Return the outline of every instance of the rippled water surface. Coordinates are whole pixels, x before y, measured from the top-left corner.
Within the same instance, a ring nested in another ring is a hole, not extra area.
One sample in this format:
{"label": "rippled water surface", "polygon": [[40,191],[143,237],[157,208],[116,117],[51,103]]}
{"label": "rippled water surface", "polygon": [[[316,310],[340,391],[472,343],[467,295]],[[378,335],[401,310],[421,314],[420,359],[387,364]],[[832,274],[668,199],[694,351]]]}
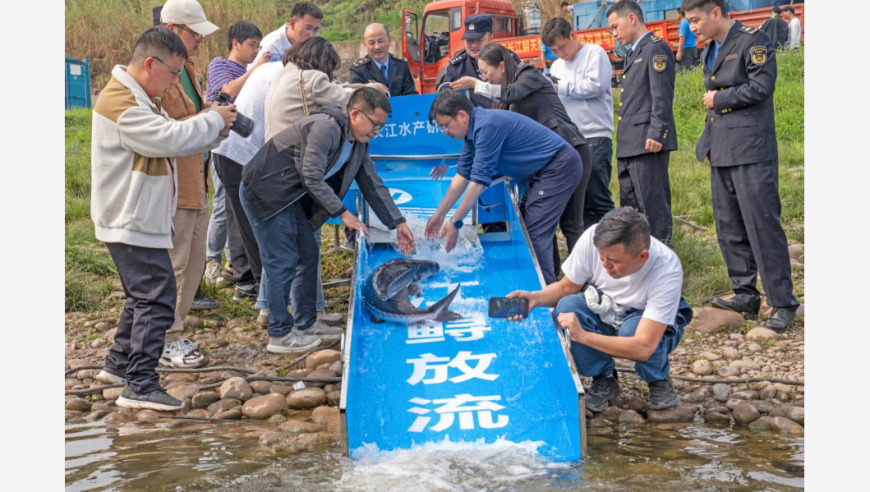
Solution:
{"label": "rippled water surface", "polygon": [[795,490],[803,487],[804,440],[766,432],[682,424],[643,425],[617,428],[607,436],[589,436],[589,458],[579,463],[552,463],[535,454],[533,446],[503,443],[486,446],[450,443],[430,444],[412,451],[380,452],[368,449],[358,461],[343,457],[338,446],[323,452],[277,457],[259,447],[258,440],[262,427],[251,425],[188,425],[170,430],[161,424],[110,426],[100,423],[68,424],[66,428],[66,490],[236,490],[261,492],[273,490],[421,491],[512,490],[522,491],[583,489],[588,490]]}

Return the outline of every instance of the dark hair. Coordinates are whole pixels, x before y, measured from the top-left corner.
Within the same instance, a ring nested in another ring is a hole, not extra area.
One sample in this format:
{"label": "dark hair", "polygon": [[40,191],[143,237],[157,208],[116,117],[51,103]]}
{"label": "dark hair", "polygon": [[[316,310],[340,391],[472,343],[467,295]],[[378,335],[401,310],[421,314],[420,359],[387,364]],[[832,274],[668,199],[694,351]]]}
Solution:
{"label": "dark hair", "polygon": [[570,5],[568,2],[564,1],[562,3],[561,1],[560,7],[563,8]]}
{"label": "dark hair", "polygon": [[341,59],[331,43],[319,36],[317,37],[309,38],[293,46],[285,52],[283,60],[284,65],[290,62],[294,63],[302,70],[318,70],[326,74],[329,80],[333,81],[333,72],[341,65]]}
{"label": "dark hair", "polygon": [[772,13],[779,15],[783,12],[782,11],[779,6],[773,6],[771,10]]}
{"label": "dark hair", "polygon": [[794,15],[795,13],[795,12],[792,6],[788,5],[781,7],[781,10],[784,12],[788,12]]}
{"label": "dark hair", "polygon": [[[481,50],[478,56],[478,60],[484,60],[489,66],[497,67],[500,63],[504,63],[505,71],[505,80],[502,85],[508,85],[515,82],[520,68],[513,58],[513,54],[509,49],[498,43],[490,43]],[[493,103],[492,109],[507,109],[507,105],[503,103]]]}
{"label": "dark hair", "polygon": [[685,17],[685,11],[680,7],[678,7],[677,10],[678,14],[682,17]]}
{"label": "dark hair", "polygon": [[543,27],[541,36],[543,44],[550,46],[555,43],[557,38],[571,38],[572,26],[567,20],[561,17],[556,17],[547,21]]}
{"label": "dark hair", "polygon": [[183,42],[179,36],[168,28],[161,26],[156,26],[148,29],[136,40],[131,56],[130,65],[144,61],[148,57],[156,56],[167,61],[173,56],[179,55],[186,60],[188,56],[187,50]]}
{"label": "dark hair", "polygon": [[625,17],[629,14],[634,14],[640,23],[644,23],[644,18],[642,10],[636,1],[632,0],[620,0],[606,12],[606,16],[610,17],[613,13],[620,17]]}
{"label": "dark hair", "polygon": [[429,123],[436,126],[435,117],[439,115],[443,116],[447,116],[451,118],[455,117],[459,111],[465,111],[469,116],[474,106],[469,99],[460,92],[452,90],[445,90],[438,95],[433,102],[429,114]]}
{"label": "dark hair", "polygon": [[323,13],[317,5],[311,2],[297,2],[291,9],[290,17],[300,19],[306,15],[309,15],[316,19],[321,20],[323,19]]}
{"label": "dark hair", "polygon": [[228,30],[227,37],[228,49],[231,51],[233,47],[232,41],[234,40],[241,44],[251,38],[262,39],[262,34],[258,27],[251,23],[243,21],[241,21],[231,25]]}
{"label": "dark hair", "polygon": [[691,10],[700,8],[703,11],[708,14],[716,7],[720,7],[721,14],[727,17],[726,4],[726,0],[683,0],[683,1],[680,7],[684,12]]}
{"label": "dark hair", "polygon": [[651,241],[650,236],[650,226],[646,216],[631,207],[627,206],[613,209],[604,215],[597,226],[593,236],[593,243],[597,249],[618,244],[622,244],[628,252],[637,255],[644,249],[649,249]]}
{"label": "dark hair", "polygon": [[392,112],[391,104],[386,96],[378,90],[367,86],[364,86],[357,89],[352,93],[347,105],[348,109],[359,109],[368,112],[374,111],[377,109],[381,109],[388,113]]}

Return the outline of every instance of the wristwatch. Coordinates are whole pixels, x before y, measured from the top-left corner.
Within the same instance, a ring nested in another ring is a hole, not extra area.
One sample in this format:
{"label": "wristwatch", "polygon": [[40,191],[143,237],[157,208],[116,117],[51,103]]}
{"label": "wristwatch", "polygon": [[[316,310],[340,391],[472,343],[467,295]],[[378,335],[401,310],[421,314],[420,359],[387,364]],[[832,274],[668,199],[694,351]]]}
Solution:
{"label": "wristwatch", "polygon": [[455,227],[458,230],[462,228],[463,224],[462,219],[458,220],[454,217],[450,219],[450,221]]}

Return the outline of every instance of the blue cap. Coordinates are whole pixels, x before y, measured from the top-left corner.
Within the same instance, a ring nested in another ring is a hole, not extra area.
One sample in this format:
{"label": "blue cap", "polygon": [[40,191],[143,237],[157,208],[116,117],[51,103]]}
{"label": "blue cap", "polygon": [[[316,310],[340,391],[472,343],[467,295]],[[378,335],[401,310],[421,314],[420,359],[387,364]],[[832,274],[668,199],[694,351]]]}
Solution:
{"label": "blue cap", "polygon": [[492,17],[487,14],[476,14],[467,17],[465,21],[465,31],[461,39],[464,40],[478,40],[484,37],[485,34],[493,32],[493,24]]}

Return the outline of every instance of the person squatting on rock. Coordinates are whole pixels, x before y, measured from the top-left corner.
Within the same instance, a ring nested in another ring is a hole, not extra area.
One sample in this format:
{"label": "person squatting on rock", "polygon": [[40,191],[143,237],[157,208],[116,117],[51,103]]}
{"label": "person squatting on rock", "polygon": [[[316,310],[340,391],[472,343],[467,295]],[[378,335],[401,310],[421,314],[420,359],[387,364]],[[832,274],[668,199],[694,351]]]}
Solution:
{"label": "person squatting on rock", "polygon": [[173,219],[178,199],[178,176],[176,156],[201,154],[217,146],[235,119],[234,106],[210,106],[206,110],[182,121],[171,118],[161,107],[161,98],[177,83],[188,56],[187,49],[178,35],[164,27],[151,27],[136,40],[129,66],[115,65],[110,80],[98,98],[93,110],[91,171],[92,175],[91,214],[97,239],[105,243],[116,266],[127,299],[120,318],[114,343],[96,380],[107,383],[127,383],[116,404],[121,407],[178,410],[182,403],[164,392],[155,370],[164,348],[166,332],[174,321],[177,293],[176,280],[168,250],[173,247]]}
{"label": "person squatting on rock", "polygon": [[[529,299],[529,310],[538,307],[554,307],[560,325],[567,330],[572,341],[571,350],[578,371],[581,375],[592,378],[592,385],[586,394],[586,407],[595,412],[600,412],[608,408],[609,402],[621,393],[613,357],[634,360],[638,376],[649,384],[650,396],[649,409],[661,409],[677,406],[680,402],[669,376],[669,355],[678,345],[694,313],[681,295],[683,272],[679,258],[668,246],[651,236],[649,223],[644,215],[630,207],[620,207],[606,214],[598,224],[587,229],[562,267],[564,278],[536,292],[514,291],[506,297]],[[521,321],[523,317],[517,316],[509,320]]]}

